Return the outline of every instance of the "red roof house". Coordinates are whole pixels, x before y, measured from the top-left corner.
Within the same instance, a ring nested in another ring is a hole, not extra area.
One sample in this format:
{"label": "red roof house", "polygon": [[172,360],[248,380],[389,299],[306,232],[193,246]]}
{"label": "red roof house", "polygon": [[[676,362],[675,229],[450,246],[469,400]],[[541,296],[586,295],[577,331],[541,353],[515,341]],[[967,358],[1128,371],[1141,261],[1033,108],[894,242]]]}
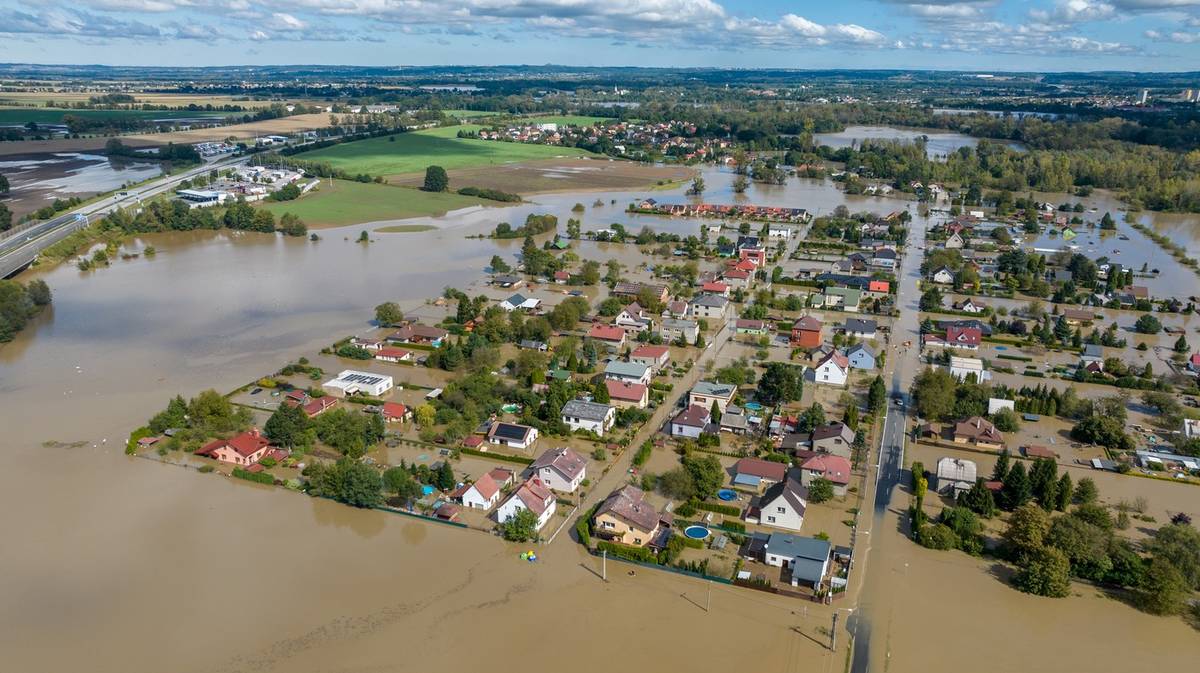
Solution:
{"label": "red roof house", "polygon": [[214,440],[195,452],[195,455],[210,457],[220,461],[238,465],[248,466],[257,463],[270,450],[270,442],[256,427],[227,439],[220,439]]}
{"label": "red roof house", "polygon": [[821,345],[822,339],[821,335],[822,325],[821,321],[810,315],[806,315],[797,320],[793,325],[792,330],[791,341],[793,345],[803,348],[815,348]]}

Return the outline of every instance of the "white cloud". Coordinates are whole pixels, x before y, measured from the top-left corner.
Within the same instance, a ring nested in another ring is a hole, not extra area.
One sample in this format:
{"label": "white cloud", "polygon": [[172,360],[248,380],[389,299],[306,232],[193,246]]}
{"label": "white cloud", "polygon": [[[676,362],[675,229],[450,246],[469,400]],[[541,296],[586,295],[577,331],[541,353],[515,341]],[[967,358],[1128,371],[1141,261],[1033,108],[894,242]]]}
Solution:
{"label": "white cloud", "polygon": [[279,13],[274,13],[266,24],[269,27],[276,30],[289,31],[297,31],[304,30],[309,25],[289,13]]}
{"label": "white cloud", "polygon": [[1106,20],[1114,17],[1116,13],[1115,7],[1110,3],[1094,0],[1058,0],[1052,9],[1046,10],[1035,9],[1030,11],[1030,16],[1035,19],[1043,21],[1052,20],[1070,24],[1092,21]]}
{"label": "white cloud", "polygon": [[1180,31],[1173,31],[1166,34],[1156,30],[1147,30],[1144,34],[1149,39],[1156,42],[1170,42],[1180,44],[1192,44],[1200,42],[1200,33],[1192,33]]}

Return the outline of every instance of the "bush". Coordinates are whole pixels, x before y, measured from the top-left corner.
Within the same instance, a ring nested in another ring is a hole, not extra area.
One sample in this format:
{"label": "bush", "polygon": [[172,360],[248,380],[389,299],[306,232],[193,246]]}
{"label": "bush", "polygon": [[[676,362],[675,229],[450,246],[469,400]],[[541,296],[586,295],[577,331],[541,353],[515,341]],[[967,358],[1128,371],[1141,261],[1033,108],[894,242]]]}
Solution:
{"label": "bush", "polygon": [[743,533],[746,531],[746,526],[742,522],[725,519],[720,525],[721,528],[729,531],[733,531]]}
{"label": "bush", "polygon": [[693,516],[696,512],[696,507],[691,503],[684,503],[675,509],[675,513],[677,516],[686,518]]}
{"label": "bush", "polygon": [[457,190],[458,194],[466,196],[471,196],[491,200],[505,202],[520,202],[522,199],[519,194],[505,192],[493,189],[468,186]]}
{"label": "bush", "polygon": [[644,563],[653,564],[658,564],[658,559],[656,554],[647,548],[636,547],[615,543],[608,541],[600,541],[597,544],[597,550],[606,552],[610,555]]}
{"label": "bush", "polygon": [[738,517],[741,515],[741,509],[737,507],[706,502],[699,501],[691,503],[695,509],[717,513],[727,516]]}
{"label": "bush", "polygon": [[198,472],[205,474],[210,473],[214,471],[214,466],[210,464],[205,464],[198,468]]}
{"label": "bush", "polygon": [[920,545],[931,549],[942,550],[948,550],[957,548],[960,544],[960,539],[949,527],[940,523],[935,525],[923,527],[917,534],[917,541]]}
{"label": "bush", "polygon": [[633,458],[633,465],[636,467],[640,467],[644,465],[651,456],[653,448],[653,444],[651,440],[647,440],[639,447]]}
{"label": "bush", "polygon": [[459,451],[464,454],[478,456],[496,460],[510,462],[523,465],[528,465],[532,463],[533,459],[521,456],[512,455],[481,451],[476,449],[466,448],[460,448]]}

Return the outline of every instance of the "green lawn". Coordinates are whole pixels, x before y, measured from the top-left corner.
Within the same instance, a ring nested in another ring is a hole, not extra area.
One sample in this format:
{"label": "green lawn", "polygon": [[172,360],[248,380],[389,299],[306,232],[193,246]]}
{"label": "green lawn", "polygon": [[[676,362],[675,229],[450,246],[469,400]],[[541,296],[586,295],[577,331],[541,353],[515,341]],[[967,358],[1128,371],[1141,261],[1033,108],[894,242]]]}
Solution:
{"label": "green lawn", "polygon": [[589,152],[576,148],[456,138],[458,130],[477,130],[483,127],[475,125],[459,125],[425,130],[345,143],[296,155],[300,159],[326,162],[353,174],[389,175],[422,172],[430,165],[439,165],[446,169],[467,168],[551,158],[562,156],[590,156]]}
{"label": "green lawn", "polygon": [[552,115],[550,116],[540,116],[523,118],[522,121],[533,124],[533,123],[540,124],[551,123],[568,126],[589,126],[601,121],[609,121],[613,118],[602,117],[569,115]]}
{"label": "green lawn", "polygon": [[289,202],[264,202],[259,206],[272,212],[277,218],[287,212],[297,215],[311,227],[328,227],[422,216],[436,216],[455,209],[484,204],[484,200],[448,192],[430,193],[407,187],[336,180],[331,188],[326,179],[317,190]]}
{"label": "green lawn", "polygon": [[503,113],[495,111],[480,111],[456,109],[454,110],[443,110],[444,114],[455,117],[465,119],[481,117],[488,117],[501,115]]}
{"label": "green lawn", "polygon": [[141,110],[95,110],[85,109],[77,110],[57,108],[41,108],[17,107],[15,108],[0,108],[0,124],[23,124],[31,121],[40,124],[57,124],[62,122],[64,116],[69,114],[81,118],[98,118],[103,119],[116,118],[163,119],[213,117],[220,119],[227,115],[241,114],[206,111],[185,111],[169,110],[165,111]]}

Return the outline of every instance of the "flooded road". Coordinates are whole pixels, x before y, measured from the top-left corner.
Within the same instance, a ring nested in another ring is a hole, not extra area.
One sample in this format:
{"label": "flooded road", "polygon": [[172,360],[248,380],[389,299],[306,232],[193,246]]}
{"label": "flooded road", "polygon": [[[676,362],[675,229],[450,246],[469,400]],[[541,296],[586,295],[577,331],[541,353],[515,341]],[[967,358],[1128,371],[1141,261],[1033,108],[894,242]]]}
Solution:
{"label": "flooded road", "polygon": [[[646,195],[671,203],[689,198],[679,190],[534,196],[535,203],[424,219],[439,230],[376,235],[372,244],[354,243],[359,231],[382,225],[323,230],[319,242],[228,231],[161,234],[131,243],[132,250],[151,243],[159,252],[83,274],[69,264],[24,275],[45,278],[55,292],[55,304],[12,343],[0,347],[0,491],[6,495],[0,525],[11,541],[0,550],[0,648],[8,669],[23,671],[428,671],[462,666],[531,671],[611,671],[612,659],[583,653],[614,650],[630,661],[670,657],[670,669],[708,671],[753,665],[768,671],[840,670],[844,663],[807,635],[818,626],[797,601],[715,586],[711,614],[698,607],[704,584],[677,576],[610,565],[608,584],[595,577],[595,560],[566,545],[535,565],[518,560],[519,549],[486,535],[338,505],[122,455],[123,438],[177,393],[230,389],[352,331],[365,330],[374,305],[394,299],[410,312],[448,285],[464,288],[480,279],[492,253],[512,257],[522,242],[467,239],[505,220],[519,224],[527,213],[556,213],[563,229],[575,202],[584,203],[583,229],[600,229],[613,222],[691,235],[700,221],[627,215],[624,205]],[[845,197],[827,182],[793,180],[783,187],[753,187],[745,201],[795,206],[823,214],[844,203],[854,210],[889,212],[909,205],[900,199]],[[633,245],[577,243],[582,258],[642,262]],[[731,174],[707,168],[705,201],[732,202]],[[907,633],[910,654],[926,648],[928,634]],[[1134,618],[1120,605],[1106,610],[1105,619]]]}

